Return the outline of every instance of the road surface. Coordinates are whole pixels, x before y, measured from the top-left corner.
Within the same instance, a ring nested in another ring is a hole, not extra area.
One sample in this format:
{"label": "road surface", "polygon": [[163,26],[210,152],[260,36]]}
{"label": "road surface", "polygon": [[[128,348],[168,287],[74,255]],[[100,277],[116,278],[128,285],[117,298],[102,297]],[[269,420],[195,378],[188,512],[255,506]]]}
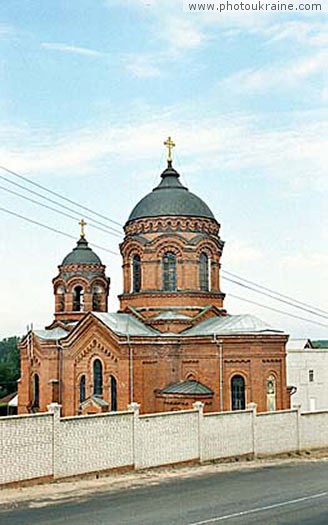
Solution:
{"label": "road surface", "polygon": [[322,460],[233,471],[200,475],[194,477],[169,479],[125,489],[109,489],[99,494],[95,493],[66,502],[51,504],[44,503],[38,508],[36,502],[16,502],[14,508],[0,510],[0,525],[176,525],[255,524],[276,525],[280,524],[315,525],[328,525],[328,461]]}

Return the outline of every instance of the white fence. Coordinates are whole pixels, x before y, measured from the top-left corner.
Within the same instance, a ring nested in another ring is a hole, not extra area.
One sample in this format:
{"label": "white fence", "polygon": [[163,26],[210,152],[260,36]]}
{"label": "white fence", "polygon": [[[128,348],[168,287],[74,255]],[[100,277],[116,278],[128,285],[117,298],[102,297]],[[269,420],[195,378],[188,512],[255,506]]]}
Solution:
{"label": "white fence", "polygon": [[141,416],[136,420],[135,463],[135,468],[146,468],[166,464],[170,464],[199,459],[199,416],[198,411],[191,411],[171,412],[169,417],[163,418],[163,414],[159,413],[153,415]]}
{"label": "white fence", "polygon": [[187,411],[140,415],[138,405],[132,404],[127,412],[113,413],[65,418],[60,418],[60,405],[50,404],[48,413],[23,416],[0,417],[0,484],[46,477],[59,478],[124,467],[139,469],[189,461],[205,461],[245,455],[262,456],[328,447],[328,410],[302,414],[296,410],[256,414],[255,406],[243,411],[203,414],[202,403],[195,403],[195,409]]}
{"label": "white fence", "polygon": [[51,476],[53,475],[53,414],[45,413],[46,414],[5,417],[0,417],[0,484],[29,479]]}

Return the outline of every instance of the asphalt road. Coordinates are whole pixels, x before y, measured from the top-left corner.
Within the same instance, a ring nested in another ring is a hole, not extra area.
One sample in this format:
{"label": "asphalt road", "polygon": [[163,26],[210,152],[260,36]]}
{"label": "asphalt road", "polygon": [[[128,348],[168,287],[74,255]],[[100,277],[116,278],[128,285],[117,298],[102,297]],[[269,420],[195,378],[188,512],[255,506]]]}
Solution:
{"label": "asphalt road", "polygon": [[268,525],[289,524],[328,525],[328,461],[318,461],[211,474],[202,475],[183,479],[164,480],[157,483],[135,488],[111,490],[66,503],[62,503],[35,508],[29,508],[26,503],[9,510],[0,511],[0,525],[108,525],[207,525],[220,523],[235,524],[263,524]]}

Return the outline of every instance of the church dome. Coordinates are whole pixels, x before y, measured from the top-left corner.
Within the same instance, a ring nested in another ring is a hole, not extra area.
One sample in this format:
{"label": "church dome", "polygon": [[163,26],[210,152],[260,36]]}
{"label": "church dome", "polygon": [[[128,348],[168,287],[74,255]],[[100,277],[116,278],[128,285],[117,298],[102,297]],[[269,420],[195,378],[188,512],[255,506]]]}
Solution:
{"label": "church dome", "polygon": [[84,265],[82,264],[88,265],[92,264],[97,265],[101,265],[102,263],[100,259],[96,253],[88,246],[88,241],[82,236],[77,242],[77,246],[64,258],[62,262],[62,266],[67,265],[73,264]]}
{"label": "church dome", "polygon": [[133,209],[129,217],[128,221],[135,220],[140,218],[164,216],[184,216],[201,217],[214,219],[214,215],[208,206],[204,202],[204,201],[184,187],[179,180],[180,174],[172,167],[172,163],[169,161],[168,166],[161,175],[162,179],[159,185],[143,198],[139,202]]}

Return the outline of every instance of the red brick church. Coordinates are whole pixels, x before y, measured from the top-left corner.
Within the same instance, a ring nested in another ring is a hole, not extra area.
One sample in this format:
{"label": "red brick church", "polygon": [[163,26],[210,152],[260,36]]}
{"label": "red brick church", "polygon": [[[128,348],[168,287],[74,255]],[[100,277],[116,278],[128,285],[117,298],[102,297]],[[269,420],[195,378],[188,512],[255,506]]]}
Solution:
{"label": "red brick church", "polygon": [[134,207],[124,227],[125,237],[120,247],[123,264],[123,293],[119,296],[120,310],[109,314],[107,306],[110,282],[100,258],[89,246],[84,233],[83,223],[80,237],[75,248],[64,258],[53,281],[55,308],[54,321],[46,329],[30,331],[21,342],[21,377],[18,387],[18,413],[45,411],[51,402],[61,403],[63,416],[121,410],[125,410],[132,401],[140,403],[142,413],[188,409],[196,401],[203,401],[206,411],[224,411],[244,409],[250,401],[256,403],[259,411],[287,409],[290,403],[286,381],[285,346],[288,336],[251,315],[230,315],[224,308],[224,295],[220,285],[220,261],[224,244],[219,235],[220,226],[207,204],[181,184],[179,174],[172,166],[171,149],[174,143],[169,139],[166,143],[169,149],[168,165],[161,175],[160,183]]}

